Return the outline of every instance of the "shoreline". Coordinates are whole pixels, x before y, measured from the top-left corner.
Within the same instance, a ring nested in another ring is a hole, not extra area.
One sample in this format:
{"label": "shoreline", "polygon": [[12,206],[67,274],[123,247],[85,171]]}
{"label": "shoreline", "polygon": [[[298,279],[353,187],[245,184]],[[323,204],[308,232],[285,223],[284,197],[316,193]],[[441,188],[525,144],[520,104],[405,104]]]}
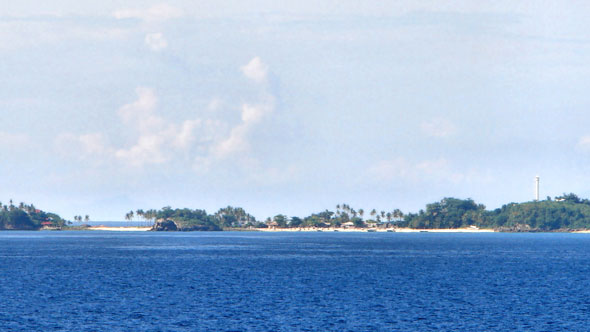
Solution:
{"label": "shoreline", "polygon": [[266,228],[256,229],[257,231],[268,232],[386,232],[409,233],[431,232],[434,233],[485,233],[496,232],[495,230],[491,229],[463,228],[451,229],[423,229],[401,228],[335,228],[326,228],[306,227],[301,228]]}
{"label": "shoreline", "polygon": [[147,231],[151,230],[151,227],[135,226],[93,226],[80,230],[101,231],[115,231],[119,232],[124,231]]}
{"label": "shoreline", "polygon": [[[425,229],[403,228],[328,228],[306,227],[298,228],[259,228],[227,229],[223,231],[250,232],[327,232],[360,233],[369,233],[373,232],[378,233],[390,232],[395,233],[513,233],[492,229],[465,228],[447,229]],[[63,230],[80,231],[98,231],[121,232],[142,232],[151,231],[152,227],[148,226],[103,226],[99,225],[86,228],[63,229]],[[590,234],[590,229],[575,230],[549,231],[546,233],[560,233],[583,234]],[[43,228],[39,231],[55,231],[58,229]],[[526,231],[522,233],[538,233],[536,232],[528,232]]]}
{"label": "shoreline", "polygon": [[[383,233],[384,232],[411,233],[429,232],[434,233],[483,233],[498,232],[492,229],[461,228],[453,229],[424,229],[402,228],[328,228],[306,227],[300,227],[298,228],[250,228],[223,230],[226,231],[240,231],[263,232],[339,232],[350,233],[354,232],[358,233],[375,232]],[[83,230],[94,231],[108,231],[119,232],[140,231],[144,232],[152,229],[151,227],[141,226],[99,226],[101,225],[80,229],[73,229],[71,230],[85,231]],[[583,232],[590,233],[590,229],[586,231],[575,231],[583,234]]]}

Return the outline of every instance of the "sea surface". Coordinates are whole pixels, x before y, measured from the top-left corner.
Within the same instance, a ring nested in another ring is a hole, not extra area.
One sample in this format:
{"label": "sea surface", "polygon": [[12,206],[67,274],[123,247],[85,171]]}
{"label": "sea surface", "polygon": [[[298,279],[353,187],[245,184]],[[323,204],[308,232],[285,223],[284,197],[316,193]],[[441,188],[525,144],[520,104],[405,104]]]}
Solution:
{"label": "sea surface", "polygon": [[0,331],[420,331],[588,331],[590,324],[590,234],[517,234],[483,233],[479,234],[393,233],[276,233],[238,232],[153,233],[149,232],[125,233],[90,231],[36,232],[0,231]]}

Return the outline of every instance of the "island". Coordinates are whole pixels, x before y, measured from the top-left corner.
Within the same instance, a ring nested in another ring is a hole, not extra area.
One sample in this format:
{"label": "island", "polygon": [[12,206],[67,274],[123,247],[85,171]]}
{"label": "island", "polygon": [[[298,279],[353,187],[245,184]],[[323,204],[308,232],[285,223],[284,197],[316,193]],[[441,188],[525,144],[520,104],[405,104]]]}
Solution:
{"label": "island", "polygon": [[[263,221],[257,219],[242,208],[229,206],[220,209],[213,214],[209,214],[203,209],[178,208],[174,209],[169,206],[159,209],[129,211],[125,216],[126,220],[144,219],[146,227],[111,227],[91,226],[86,224],[75,225],[56,214],[37,209],[34,205],[21,203],[17,205],[0,203],[0,230],[131,230],[172,231],[320,231],[364,231],[373,232],[382,231],[393,232],[416,231],[463,231],[467,232],[482,231],[517,232],[590,232],[590,200],[581,198],[571,193],[544,200],[505,204],[499,208],[491,210],[471,199],[463,199],[448,197],[436,202],[427,204],[425,208],[413,213],[404,213],[398,208],[389,212],[373,209],[367,214],[363,208],[356,209],[347,204],[337,204],[335,211],[326,210],[304,217],[290,216],[280,214],[267,218]],[[82,216],[74,216],[75,221],[82,221]]]}
{"label": "island", "polygon": [[0,202],[0,230],[38,230],[43,228],[46,229],[61,229],[67,226],[68,222],[57,214],[43,211],[30,204],[21,203],[17,205],[14,205],[11,199],[7,205]]}
{"label": "island", "polygon": [[[373,231],[445,230],[519,232],[566,232],[590,230],[590,200],[581,198],[571,193],[553,198],[548,197],[544,200],[519,203],[509,203],[490,211],[482,204],[477,204],[473,199],[444,198],[438,202],[427,204],[426,208],[414,213],[405,214],[397,208],[389,212],[372,209],[367,216],[364,209],[355,209],[347,204],[338,204],[335,211],[326,210],[301,218],[296,216],[290,217],[280,214],[260,222],[243,209],[229,206],[221,209],[210,216],[205,210],[177,209],[166,207],[160,210],[137,211],[136,215],[153,222],[152,231],[190,231],[253,230],[300,231],[304,230],[319,231],[323,230],[342,231],[348,230]],[[133,210],[127,216],[133,216]]]}

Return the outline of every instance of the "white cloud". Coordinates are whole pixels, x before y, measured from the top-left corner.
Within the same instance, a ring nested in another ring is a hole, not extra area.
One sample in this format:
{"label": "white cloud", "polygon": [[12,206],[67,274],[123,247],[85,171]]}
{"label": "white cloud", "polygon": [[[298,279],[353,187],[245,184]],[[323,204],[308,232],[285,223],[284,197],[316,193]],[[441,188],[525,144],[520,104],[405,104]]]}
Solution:
{"label": "white cloud", "polygon": [[590,135],[586,135],[586,136],[581,137],[578,142],[578,147],[583,149],[586,150],[590,150]]}
{"label": "white cloud", "polygon": [[152,132],[156,130],[160,130],[163,125],[163,119],[154,114],[157,104],[157,98],[153,89],[142,87],[137,87],[136,92],[138,98],[135,102],[125,105],[119,109],[118,113],[123,122],[129,125],[136,127],[140,132],[145,133]]}
{"label": "white cloud", "polygon": [[[257,124],[274,111],[274,97],[267,93],[264,94],[260,103],[256,104],[250,104],[246,103],[242,104],[241,113],[241,118],[242,122],[233,128],[232,128],[228,137],[212,147],[212,154],[218,158],[224,158],[232,154],[248,151],[250,147],[249,138],[250,133]],[[266,82],[268,71],[268,66],[264,64],[259,57],[255,57],[247,64],[241,67],[242,74],[258,83]]]}
{"label": "white cloud", "polygon": [[157,105],[157,98],[154,91],[148,88],[137,88],[136,91],[138,97],[137,100],[120,108],[119,115],[123,122],[129,126],[137,130],[138,134],[137,142],[132,147],[116,149],[115,157],[131,166],[142,166],[146,164],[161,164],[171,159],[174,151],[180,149],[187,149],[192,141],[194,129],[201,123],[200,120],[187,120],[180,125],[176,125],[167,121],[154,113]]}
{"label": "white cloud", "polygon": [[195,140],[194,132],[196,128],[201,128],[202,122],[199,118],[195,120],[187,120],[182,123],[179,127],[177,132],[174,138],[173,146],[180,149],[184,149],[189,147]]}
{"label": "white cloud", "polygon": [[242,109],[241,118],[244,124],[252,125],[261,121],[264,116],[272,112],[272,107],[273,107],[271,102],[268,104],[261,104],[257,105],[243,104]]}
{"label": "white cloud", "polygon": [[64,155],[70,157],[76,157],[81,160],[110,161],[117,160],[128,166],[137,167],[153,164],[162,164],[172,159],[177,153],[190,150],[196,140],[195,135],[197,128],[203,133],[208,132],[201,128],[202,123],[201,119],[188,119],[178,125],[164,119],[155,113],[158,101],[154,90],[140,87],[136,89],[137,100],[121,107],[118,111],[119,118],[129,131],[134,131],[137,135],[135,142],[131,145],[126,147],[116,147],[108,144],[103,134],[98,133],[78,135],[70,134],[63,134],[58,136],[55,141],[55,148]]}
{"label": "white cloud", "polygon": [[100,158],[104,160],[115,160],[132,167],[142,167],[146,165],[154,165],[166,163],[185,155],[190,156],[199,165],[195,165],[196,169],[208,169],[210,165],[225,159],[236,156],[247,158],[250,147],[250,135],[257,124],[273,111],[273,99],[269,96],[261,104],[242,104],[241,121],[233,127],[220,120],[195,118],[185,120],[179,123],[175,123],[165,119],[157,114],[158,99],[153,89],[141,87],[136,89],[137,100],[122,106],[118,111],[119,118],[126,127],[126,131],[135,133],[136,137],[130,146],[109,146],[103,134],[87,134],[83,135],[63,134],[57,137],[55,141],[56,149],[69,157],[77,157],[82,160],[92,158]]}
{"label": "white cloud", "polygon": [[249,131],[249,127],[243,124],[241,124],[231,130],[229,137],[222,141],[213,148],[212,151],[217,158],[223,158],[229,155],[234,153],[246,151],[249,147],[247,136]]}
{"label": "white cloud", "polygon": [[114,12],[113,16],[118,19],[139,19],[147,22],[162,21],[182,17],[184,12],[178,8],[174,7],[167,4],[159,4],[150,7],[146,9],[121,9]]}
{"label": "white cloud", "polygon": [[145,44],[152,50],[157,52],[162,50],[166,48],[168,44],[162,33],[150,33],[145,36]]}
{"label": "white cloud", "polygon": [[370,177],[379,181],[390,181],[397,178],[402,178],[413,177],[414,170],[412,165],[404,158],[399,158],[385,161],[381,161],[369,168],[368,173]]}
{"label": "white cloud", "polygon": [[77,158],[81,160],[89,160],[96,161],[108,159],[113,152],[113,150],[108,146],[105,136],[99,133],[93,133],[80,135],[76,135],[65,133],[57,136],[54,142],[56,150],[68,158]]}
{"label": "white cloud", "polygon": [[115,152],[115,156],[129,165],[138,167],[147,164],[160,164],[168,160],[168,157],[163,147],[166,142],[166,136],[159,133],[153,134],[146,134],[139,136],[136,144],[129,148],[125,149],[120,149]]}
{"label": "white cloud", "polygon": [[431,178],[437,180],[449,180],[455,182],[456,180],[460,180],[463,176],[458,172],[453,170],[450,162],[443,158],[438,159],[430,160],[425,160],[420,162],[415,165],[415,171],[418,177]]}
{"label": "white cloud", "polygon": [[429,120],[422,123],[420,127],[423,132],[427,135],[432,137],[443,138],[450,137],[456,133],[456,126],[450,121],[445,119],[439,118],[434,118]]}
{"label": "white cloud", "polygon": [[457,170],[449,160],[442,158],[430,160],[424,160],[416,162],[412,162],[402,157],[394,159],[382,161],[369,168],[367,172],[368,177],[374,181],[381,182],[404,181],[415,183],[426,182],[426,181],[436,183],[444,182],[453,183],[476,182],[487,183],[491,181],[490,175],[473,170],[463,171]]}
{"label": "white cloud", "polygon": [[263,120],[263,118],[272,112],[274,107],[274,103],[272,98],[268,98],[266,103],[256,105],[244,104],[242,106],[241,118],[242,122],[231,130],[229,137],[221,142],[213,148],[213,153],[218,157],[222,158],[234,153],[247,151],[250,147],[249,140],[249,134],[256,124]]}
{"label": "white cloud", "polygon": [[267,80],[268,70],[268,66],[262,62],[260,57],[256,56],[247,64],[241,67],[242,73],[248,78],[258,83],[262,83]]}
{"label": "white cloud", "polygon": [[119,114],[121,115],[123,119],[127,121],[132,120],[134,116],[140,115],[147,112],[151,113],[157,104],[157,98],[153,89],[143,87],[139,87],[135,89],[138,98],[135,102],[125,105],[119,110]]}
{"label": "white cloud", "polygon": [[79,140],[83,147],[86,153],[90,155],[103,155],[109,151],[106,144],[104,135],[97,133],[92,134],[88,134],[79,136]]}
{"label": "white cloud", "polygon": [[[226,113],[217,111],[225,104],[214,98],[203,114],[211,118],[192,117],[176,123],[157,114],[158,98],[154,90],[146,87],[137,87],[136,91],[137,99],[119,108],[118,113],[121,123],[125,125],[125,132],[133,137],[129,145],[108,145],[103,134],[92,134],[78,135],[68,134],[60,135],[56,140],[56,148],[65,153],[74,150],[78,151],[80,159],[93,156],[100,156],[103,160],[117,161],[127,166],[136,167],[162,164],[186,158],[194,161],[193,168],[201,172],[206,171],[219,163],[230,159],[243,168],[247,168],[246,163],[257,162],[251,154],[251,136],[256,129],[274,110],[274,97],[264,91],[258,103],[242,103],[238,124],[230,125],[237,120],[219,120],[215,118]],[[257,80],[266,76],[266,67],[258,60],[244,66],[251,68],[245,71],[246,77],[256,71]],[[264,75],[260,76],[262,66]]]}

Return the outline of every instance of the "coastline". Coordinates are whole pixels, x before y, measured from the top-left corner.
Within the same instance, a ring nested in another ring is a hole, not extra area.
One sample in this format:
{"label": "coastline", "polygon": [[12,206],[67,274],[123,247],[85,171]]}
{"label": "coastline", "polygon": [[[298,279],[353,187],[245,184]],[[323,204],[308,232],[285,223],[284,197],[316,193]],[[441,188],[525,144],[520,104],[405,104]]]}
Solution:
{"label": "coastline", "polygon": [[[329,228],[307,227],[300,227],[298,228],[264,228],[242,229],[233,229],[228,231],[242,231],[265,232],[342,232],[346,233],[359,232],[380,232],[415,233],[425,232],[438,233],[483,233],[498,232],[492,229],[461,228],[453,229],[424,229],[402,228]],[[85,230],[94,231],[111,231],[116,232],[149,231],[153,228],[142,226],[99,226],[101,225],[80,229],[75,229],[81,231]],[[586,231],[575,231],[575,233],[590,233],[590,229]]]}
{"label": "coastline", "polygon": [[98,231],[148,231],[152,228],[150,227],[134,226],[117,226],[113,227],[101,226],[93,226],[85,229],[85,230]]}
{"label": "coastline", "polygon": [[483,233],[496,232],[492,229],[461,228],[453,229],[424,229],[402,228],[327,228],[303,227],[301,228],[264,228],[256,229],[257,231],[268,232],[388,232],[411,233],[427,232],[438,233]]}
{"label": "coastline", "polygon": [[[355,233],[372,232],[381,233],[385,232],[406,233],[491,233],[505,233],[505,231],[490,229],[469,228],[443,229],[427,229],[405,228],[333,228],[303,227],[297,228],[259,228],[227,229],[224,231],[270,232],[332,232]],[[143,226],[105,226],[99,225],[85,228],[69,229],[77,231],[101,231],[124,232],[142,232],[151,231],[153,227]],[[561,233],[584,234],[590,234],[590,229],[583,229],[581,230],[564,230],[556,231]],[[44,228],[40,231],[53,231],[57,229]]]}

